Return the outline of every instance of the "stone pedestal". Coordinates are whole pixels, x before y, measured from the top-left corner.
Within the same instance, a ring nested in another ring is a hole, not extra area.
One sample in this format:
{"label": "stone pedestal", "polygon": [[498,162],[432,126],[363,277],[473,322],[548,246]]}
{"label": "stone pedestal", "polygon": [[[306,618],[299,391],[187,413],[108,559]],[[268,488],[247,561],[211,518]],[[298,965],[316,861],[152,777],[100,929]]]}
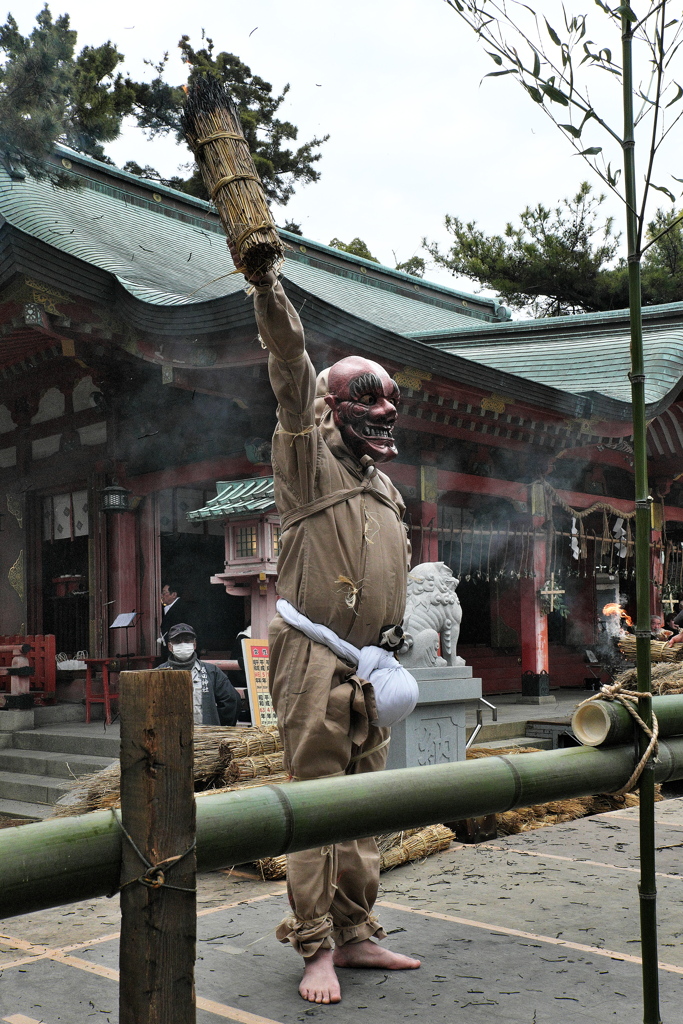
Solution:
{"label": "stone pedestal", "polygon": [[410,669],[419,686],[420,696],[417,706],[406,720],[392,727],[387,769],[412,767],[464,760],[466,755],[466,704],[482,696],[482,679],[473,678],[471,666],[462,665]]}

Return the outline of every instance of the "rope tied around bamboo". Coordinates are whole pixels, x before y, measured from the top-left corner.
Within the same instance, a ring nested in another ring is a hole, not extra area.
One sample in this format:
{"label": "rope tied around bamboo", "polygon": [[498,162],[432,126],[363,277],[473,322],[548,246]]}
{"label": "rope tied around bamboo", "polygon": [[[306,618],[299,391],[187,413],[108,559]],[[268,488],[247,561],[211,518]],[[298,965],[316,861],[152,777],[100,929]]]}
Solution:
{"label": "rope tied around bamboo", "polygon": [[652,692],[643,692],[625,689],[622,683],[616,682],[610,684],[604,684],[599,691],[580,703],[577,709],[599,700],[614,701],[622,705],[649,739],[648,745],[635,767],[627,783],[612,795],[617,797],[624,796],[634,789],[646,765],[651,757],[656,759],[658,752],[659,723],[653,710],[652,714],[652,728],[650,728],[637,711],[637,703],[640,698],[652,698]]}
{"label": "rope tied around bamboo", "polygon": [[249,143],[243,133],[239,112],[229,94],[218,80],[207,75],[197,79],[188,92],[182,119],[182,130],[197,162],[205,185],[214,202],[224,228],[237,270],[249,275],[263,274],[273,268],[278,269],[284,257],[284,247],[269,209],[251,153]]}
{"label": "rope tied around bamboo", "polygon": [[169,871],[195,850],[196,846],[196,839],[183,853],[166,858],[154,864],[150,863],[140,850],[124,826],[120,818],[116,813],[112,812],[115,820],[124,836],[146,869],[144,873],[121,884],[117,889],[110,893],[108,898],[112,898],[128,886],[137,882],[148,888],[155,889],[165,888],[171,890],[196,894],[196,888],[191,888],[171,885],[165,881],[165,872]]}

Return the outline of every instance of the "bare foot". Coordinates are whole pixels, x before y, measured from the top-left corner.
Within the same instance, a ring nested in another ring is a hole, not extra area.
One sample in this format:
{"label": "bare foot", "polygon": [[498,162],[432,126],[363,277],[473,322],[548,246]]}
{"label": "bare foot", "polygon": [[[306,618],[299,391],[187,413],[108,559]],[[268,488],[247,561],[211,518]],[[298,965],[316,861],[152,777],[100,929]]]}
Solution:
{"label": "bare foot", "polygon": [[421,961],[387,950],[369,938],[357,943],[348,943],[335,949],[333,955],[333,964],[337,967],[361,967],[393,970],[416,969],[421,965]]}
{"label": "bare foot", "polygon": [[320,948],[313,956],[304,959],[304,973],[299,988],[299,992],[302,998],[313,1003],[337,1003],[341,1001],[341,994],[339,982],[335,972],[331,949],[324,949]]}

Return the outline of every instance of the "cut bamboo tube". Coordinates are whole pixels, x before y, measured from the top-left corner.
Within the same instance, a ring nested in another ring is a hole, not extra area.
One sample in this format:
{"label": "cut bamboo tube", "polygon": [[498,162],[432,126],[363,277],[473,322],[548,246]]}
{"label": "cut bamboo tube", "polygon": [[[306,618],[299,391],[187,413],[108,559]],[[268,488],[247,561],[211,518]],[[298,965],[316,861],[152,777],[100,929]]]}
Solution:
{"label": "cut bamboo tube", "polygon": [[[574,713],[571,724],[572,731],[582,744],[589,746],[614,746],[628,742],[634,737],[634,719],[619,702],[604,700],[594,700],[578,708]],[[660,737],[683,735],[683,695],[671,695],[652,698],[652,709],[658,720]]]}

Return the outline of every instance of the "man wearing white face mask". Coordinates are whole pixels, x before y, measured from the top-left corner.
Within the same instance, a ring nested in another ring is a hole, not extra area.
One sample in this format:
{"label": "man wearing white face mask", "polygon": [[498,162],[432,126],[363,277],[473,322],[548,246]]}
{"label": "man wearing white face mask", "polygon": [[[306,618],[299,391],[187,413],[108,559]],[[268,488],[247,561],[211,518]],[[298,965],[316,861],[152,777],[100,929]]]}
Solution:
{"label": "man wearing white face mask", "polygon": [[178,623],[169,629],[168,638],[169,657],[166,662],[158,666],[158,669],[172,669],[190,671],[192,676],[194,723],[201,725],[215,725],[232,726],[236,724],[240,701],[239,695],[223,672],[217,666],[198,660],[196,652],[196,634],[193,628],[185,623]]}

